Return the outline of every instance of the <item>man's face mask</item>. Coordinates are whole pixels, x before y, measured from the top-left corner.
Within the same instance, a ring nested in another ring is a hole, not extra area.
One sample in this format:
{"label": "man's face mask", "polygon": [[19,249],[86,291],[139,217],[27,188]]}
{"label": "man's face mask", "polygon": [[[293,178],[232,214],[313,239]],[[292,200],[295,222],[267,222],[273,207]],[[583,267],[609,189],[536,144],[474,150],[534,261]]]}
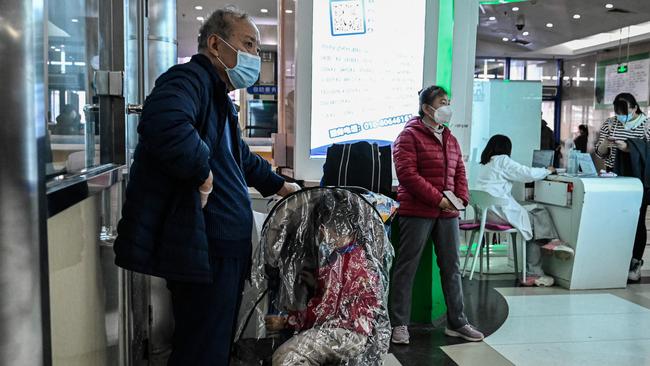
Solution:
{"label": "man's face mask", "polygon": [[235,89],[245,89],[255,84],[259,77],[261,65],[261,60],[259,56],[253,55],[236,49],[231,45],[220,37],[219,37],[225,44],[229,46],[232,50],[237,52],[237,64],[232,68],[228,68],[218,56],[216,56],[219,61],[223,65],[231,83]]}

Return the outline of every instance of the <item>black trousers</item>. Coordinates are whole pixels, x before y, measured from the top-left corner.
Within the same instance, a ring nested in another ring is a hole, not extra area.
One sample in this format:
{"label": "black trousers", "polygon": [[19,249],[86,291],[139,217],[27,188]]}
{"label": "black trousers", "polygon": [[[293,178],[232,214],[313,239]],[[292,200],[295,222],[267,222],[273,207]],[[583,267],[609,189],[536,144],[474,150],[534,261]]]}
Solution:
{"label": "black trousers", "polygon": [[172,343],[172,352],[168,362],[168,366],[229,366],[230,353],[234,336],[244,283],[250,268],[250,259],[246,258],[218,258],[213,261],[214,275],[214,282],[205,284],[167,281],[167,286],[171,293],[175,328]]}
{"label": "black trousers", "polygon": [[641,206],[640,213],[638,220],[637,228],[634,245],[633,252],[633,259],[642,260],[645,249],[647,241],[646,217],[646,213],[648,206],[646,202],[644,196],[644,201]]}

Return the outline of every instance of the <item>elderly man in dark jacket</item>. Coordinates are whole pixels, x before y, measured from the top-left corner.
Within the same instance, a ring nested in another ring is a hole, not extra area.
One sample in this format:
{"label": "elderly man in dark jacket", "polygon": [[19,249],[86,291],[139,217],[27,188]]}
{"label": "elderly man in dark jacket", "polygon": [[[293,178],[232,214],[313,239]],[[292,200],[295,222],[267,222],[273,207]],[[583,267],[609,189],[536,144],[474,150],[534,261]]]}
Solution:
{"label": "elderly man in dark jacket", "polygon": [[122,219],[118,227],[118,237],[115,243],[116,264],[129,270],[165,278],[172,298],[175,327],[170,365],[227,365],[244,281],[249,271],[251,251],[252,211],[247,186],[252,186],[266,196],[276,194],[283,196],[300,189],[273,173],[269,164],[253,153],[242,139],[234,106],[228,95],[229,91],[253,85],[259,77],[260,60],[258,56],[259,32],[248,16],[231,7],[214,12],[200,30],[198,53],[188,63],[174,66],[158,79],[151,94],[146,100],[138,129],[139,139],[131,169]]}

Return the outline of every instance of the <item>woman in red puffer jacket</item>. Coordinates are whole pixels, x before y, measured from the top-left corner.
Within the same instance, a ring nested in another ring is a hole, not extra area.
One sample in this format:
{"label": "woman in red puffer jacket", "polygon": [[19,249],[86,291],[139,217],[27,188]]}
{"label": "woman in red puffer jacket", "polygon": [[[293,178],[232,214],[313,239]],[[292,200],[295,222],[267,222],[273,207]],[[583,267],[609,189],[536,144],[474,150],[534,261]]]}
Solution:
{"label": "woman in red puffer jacket", "polygon": [[429,237],[433,238],[447,310],[447,326],[444,334],[454,337],[460,337],[470,341],[479,341],[483,339],[483,334],[470,325],[465,315],[459,261],[459,234],[458,211],[443,192],[450,191],[466,205],[469,199],[465,169],[459,144],[446,125],[451,118],[448,95],[442,87],[430,86],[419,93],[420,106],[419,115],[408,122],[394,144],[393,157],[399,182],[398,187],[400,242],[397,250],[398,254],[393,269],[390,313],[393,326],[392,342],[398,344],[409,344],[408,326],[410,318],[412,286],[424,247]]}

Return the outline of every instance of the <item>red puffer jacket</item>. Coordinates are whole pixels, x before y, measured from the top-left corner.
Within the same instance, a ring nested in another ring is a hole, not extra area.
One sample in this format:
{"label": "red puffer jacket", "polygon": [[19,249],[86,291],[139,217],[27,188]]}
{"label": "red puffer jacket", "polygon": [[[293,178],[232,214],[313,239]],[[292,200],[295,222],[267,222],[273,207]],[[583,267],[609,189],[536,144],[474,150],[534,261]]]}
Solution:
{"label": "red puffer jacket", "polygon": [[443,132],[443,144],[438,140],[430,129],[425,126],[420,117],[415,117],[409,121],[394,143],[393,157],[399,182],[398,197],[400,204],[398,213],[403,216],[434,218],[449,218],[458,216],[458,213],[445,213],[438,207],[443,197],[442,191],[450,190],[467,205],[469,197],[466,173],[459,144],[447,127]]}

